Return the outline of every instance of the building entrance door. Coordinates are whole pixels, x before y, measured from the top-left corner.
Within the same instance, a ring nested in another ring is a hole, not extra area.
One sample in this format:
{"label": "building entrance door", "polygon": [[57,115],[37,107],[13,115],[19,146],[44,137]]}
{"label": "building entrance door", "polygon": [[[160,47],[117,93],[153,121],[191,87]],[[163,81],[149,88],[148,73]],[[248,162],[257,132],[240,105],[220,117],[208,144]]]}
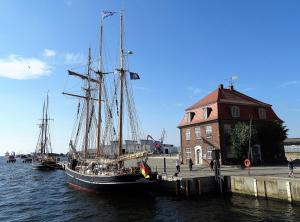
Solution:
{"label": "building entrance door", "polygon": [[195,149],[195,164],[197,165],[201,165],[202,163],[202,150],[201,146],[196,146]]}

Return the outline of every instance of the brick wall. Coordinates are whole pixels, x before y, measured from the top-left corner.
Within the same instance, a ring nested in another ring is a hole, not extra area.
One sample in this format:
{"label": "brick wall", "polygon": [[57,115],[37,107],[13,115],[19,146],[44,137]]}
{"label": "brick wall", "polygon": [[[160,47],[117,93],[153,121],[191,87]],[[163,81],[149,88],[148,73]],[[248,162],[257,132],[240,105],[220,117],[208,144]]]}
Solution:
{"label": "brick wall", "polygon": [[[196,164],[195,147],[197,146],[201,146],[202,150],[203,158],[203,164],[207,163],[208,164],[209,163],[211,159],[207,155],[207,148],[209,147],[215,149],[220,149],[220,141],[219,126],[218,122],[206,122],[208,123],[203,123],[191,126],[185,127],[180,129],[181,131],[181,139],[182,151],[183,159],[184,163],[187,163],[187,148],[190,148],[191,152],[191,157],[194,163],[195,164]],[[200,127],[201,135],[201,139],[197,138],[196,139],[195,130],[196,127]],[[206,134],[206,126],[211,126],[212,128],[212,132],[211,136],[207,137]],[[186,140],[186,130],[190,128],[190,140]]]}

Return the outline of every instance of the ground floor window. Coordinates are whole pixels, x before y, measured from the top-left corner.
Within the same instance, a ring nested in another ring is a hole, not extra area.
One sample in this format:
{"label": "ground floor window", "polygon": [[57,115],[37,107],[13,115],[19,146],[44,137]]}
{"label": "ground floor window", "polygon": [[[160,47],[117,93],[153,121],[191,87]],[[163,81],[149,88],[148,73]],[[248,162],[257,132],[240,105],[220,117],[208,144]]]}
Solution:
{"label": "ground floor window", "polygon": [[207,147],[207,156],[206,154],[207,158],[208,159],[212,159],[212,151],[213,147],[209,147],[211,146]]}
{"label": "ground floor window", "polygon": [[191,148],[186,148],[186,158],[189,159],[191,158]]}

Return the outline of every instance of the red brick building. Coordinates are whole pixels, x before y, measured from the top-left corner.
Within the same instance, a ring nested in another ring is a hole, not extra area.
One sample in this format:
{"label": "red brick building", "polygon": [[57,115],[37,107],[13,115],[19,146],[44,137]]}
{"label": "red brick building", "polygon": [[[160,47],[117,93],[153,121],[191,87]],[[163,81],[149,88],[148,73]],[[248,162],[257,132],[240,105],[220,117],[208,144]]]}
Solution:
{"label": "red brick building", "polygon": [[[228,136],[231,130],[237,122],[249,122],[251,117],[253,125],[261,124],[266,121],[278,121],[282,122],[274,112],[271,105],[257,100],[239,92],[234,89],[233,86],[227,89],[221,84],[218,88],[185,110],[185,114],[178,127],[180,130],[182,157],[185,164],[187,159],[192,158],[194,164],[205,164],[211,162],[211,151],[215,149],[220,150],[222,164],[230,163],[230,161],[234,156],[234,152],[228,142]],[[259,145],[253,148],[253,159],[257,158],[261,160],[261,153]]]}

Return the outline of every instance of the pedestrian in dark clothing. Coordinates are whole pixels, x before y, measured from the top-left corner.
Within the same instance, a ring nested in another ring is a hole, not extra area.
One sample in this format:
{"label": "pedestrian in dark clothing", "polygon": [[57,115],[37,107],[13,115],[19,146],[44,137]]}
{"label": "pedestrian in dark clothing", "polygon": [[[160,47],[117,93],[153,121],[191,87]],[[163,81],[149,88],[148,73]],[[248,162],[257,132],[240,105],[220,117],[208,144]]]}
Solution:
{"label": "pedestrian in dark clothing", "polygon": [[180,170],[180,163],[179,159],[176,159],[176,170],[179,174]]}
{"label": "pedestrian in dark clothing", "polygon": [[210,167],[211,171],[213,171],[214,163],[212,159],[210,162]]}
{"label": "pedestrian in dark clothing", "polygon": [[292,160],[290,158],[290,161],[288,161],[288,166],[289,172],[288,176],[290,177],[294,177],[294,171],[293,173],[294,165],[294,164]]}
{"label": "pedestrian in dark clothing", "polygon": [[188,162],[189,166],[189,170],[192,171],[193,162],[191,158],[190,158]]}

